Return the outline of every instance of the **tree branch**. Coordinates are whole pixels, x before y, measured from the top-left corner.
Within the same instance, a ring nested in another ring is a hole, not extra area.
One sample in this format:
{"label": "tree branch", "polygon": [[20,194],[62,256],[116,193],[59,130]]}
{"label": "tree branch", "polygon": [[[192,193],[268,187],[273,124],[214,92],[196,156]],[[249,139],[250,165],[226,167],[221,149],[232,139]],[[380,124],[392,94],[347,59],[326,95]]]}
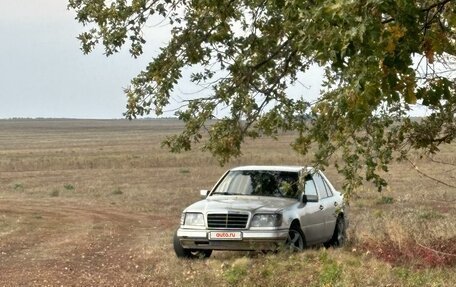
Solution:
{"label": "tree branch", "polygon": [[251,68],[254,70],[256,70],[262,66],[270,61],[279,54],[282,50],[293,38],[293,36],[291,36],[291,37],[282,43],[275,52],[270,55],[270,56],[259,63],[258,63]]}
{"label": "tree branch", "polygon": [[407,157],[407,161],[414,167],[417,172],[425,177],[429,178],[430,179],[448,187],[455,188],[456,188],[456,186],[445,182],[431,176],[425,173],[418,168],[415,163],[414,163],[409,159]]}
{"label": "tree branch", "polygon": [[[428,12],[434,8],[437,7],[442,7],[446,5],[448,3],[455,0],[445,0],[438,2],[431,5],[425,8],[422,8],[421,11],[424,12]],[[394,17],[390,17],[390,18],[385,19],[381,21],[382,24],[386,24],[395,21],[395,19]]]}
{"label": "tree branch", "polygon": [[428,155],[427,156],[427,157],[430,161],[441,164],[453,166],[456,166],[456,164],[445,162],[433,159],[433,158]]}
{"label": "tree branch", "polygon": [[416,243],[417,245],[423,248],[434,252],[441,255],[446,256],[456,256],[456,254],[447,253],[445,252],[439,251],[423,245],[417,242]]}
{"label": "tree branch", "polygon": [[426,8],[421,9],[421,11],[428,11],[434,8],[439,6],[443,6],[452,1],[455,1],[453,0],[444,0],[439,2],[438,2],[431,5]]}

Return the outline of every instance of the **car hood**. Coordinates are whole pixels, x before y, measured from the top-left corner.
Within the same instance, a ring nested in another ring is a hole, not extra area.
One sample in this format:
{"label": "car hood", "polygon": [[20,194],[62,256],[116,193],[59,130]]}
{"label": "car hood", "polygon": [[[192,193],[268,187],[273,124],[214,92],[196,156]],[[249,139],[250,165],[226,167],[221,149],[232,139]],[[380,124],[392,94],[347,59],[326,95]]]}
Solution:
{"label": "car hood", "polygon": [[204,200],[202,200],[191,205],[184,211],[189,212],[202,212],[204,213],[211,212],[238,211],[250,212],[254,213],[263,212],[277,212],[293,204],[297,203],[297,199],[259,196],[251,196],[218,195],[214,196],[211,196]]}

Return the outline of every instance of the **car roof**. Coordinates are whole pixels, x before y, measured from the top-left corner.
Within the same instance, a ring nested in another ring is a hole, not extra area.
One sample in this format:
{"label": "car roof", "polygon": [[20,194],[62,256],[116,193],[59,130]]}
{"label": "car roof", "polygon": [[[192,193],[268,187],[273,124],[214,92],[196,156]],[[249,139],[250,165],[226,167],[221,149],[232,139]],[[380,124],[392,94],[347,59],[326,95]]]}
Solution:
{"label": "car roof", "polygon": [[277,171],[294,172],[298,172],[303,170],[304,169],[308,170],[306,171],[311,171],[313,167],[299,166],[295,166],[275,165],[250,165],[248,166],[241,166],[233,168],[230,170],[233,171],[257,170],[266,171]]}

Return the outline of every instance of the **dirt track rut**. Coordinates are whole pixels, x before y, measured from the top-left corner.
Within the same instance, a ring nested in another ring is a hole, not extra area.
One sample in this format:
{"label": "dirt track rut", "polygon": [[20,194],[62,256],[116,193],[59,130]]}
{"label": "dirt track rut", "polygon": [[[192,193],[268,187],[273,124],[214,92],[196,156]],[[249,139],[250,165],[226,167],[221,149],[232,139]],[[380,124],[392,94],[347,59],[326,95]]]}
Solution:
{"label": "dirt track rut", "polygon": [[117,208],[88,204],[82,204],[60,200],[0,200],[0,286],[35,285],[80,285],[136,285],[150,280],[140,275],[139,270],[143,268],[144,258],[137,241],[146,233],[154,233],[153,227],[162,226],[166,218],[162,217],[153,217],[149,214],[139,213],[134,213]]}

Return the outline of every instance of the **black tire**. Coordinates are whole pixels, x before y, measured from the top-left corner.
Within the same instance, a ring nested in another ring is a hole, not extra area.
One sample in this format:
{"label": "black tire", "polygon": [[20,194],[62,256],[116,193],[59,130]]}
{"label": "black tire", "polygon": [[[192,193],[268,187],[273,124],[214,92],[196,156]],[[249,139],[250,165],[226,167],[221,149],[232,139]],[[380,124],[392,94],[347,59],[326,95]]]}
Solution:
{"label": "black tire", "polygon": [[289,230],[288,237],[286,241],[286,247],[291,251],[295,252],[302,251],[305,247],[306,245],[305,238],[302,231],[298,226],[294,225],[292,225]]}
{"label": "black tire", "polygon": [[336,248],[340,247],[344,245],[346,240],[346,228],[345,221],[343,216],[339,216],[337,219],[335,229],[331,239],[327,242],[325,243],[325,247],[332,247]]}
{"label": "black tire", "polygon": [[176,231],[173,238],[173,245],[175,253],[178,258],[197,259],[201,259],[210,257],[212,253],[212,250],[196,250],[183,248],[177,236],[177,231]]}

